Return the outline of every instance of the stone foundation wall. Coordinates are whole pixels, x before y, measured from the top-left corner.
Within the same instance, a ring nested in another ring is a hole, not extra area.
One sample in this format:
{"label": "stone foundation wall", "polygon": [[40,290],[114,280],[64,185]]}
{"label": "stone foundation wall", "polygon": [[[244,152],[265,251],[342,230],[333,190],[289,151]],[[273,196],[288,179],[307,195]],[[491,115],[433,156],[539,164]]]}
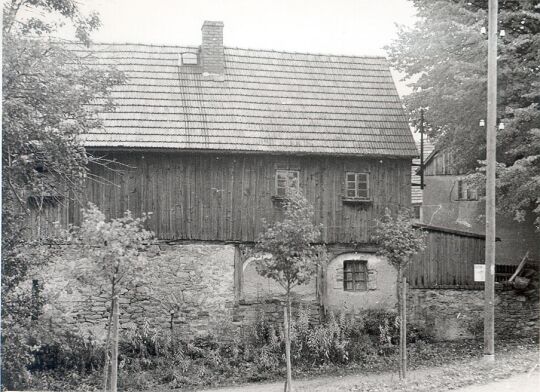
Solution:
{"label": "stone foundation wall", "polygon": [[[138,287],[128,292],[122,293],[119,303],[120,311],[120,325],[122,329],[144,325],[158,329],[174,329],[188,336],[203,334],[210,329],[231,321],[234,304],[234,259],[235,249],[233,245],[194,244],[186,245],[166,245],[153,246],[149,256],[147,270]],[[85,260],[77,257],[76,248],[62,250],[63,255],[45,270],[35,274],[34,278],[43,283],[43,288],[51,304],[44,309],[44,318],[69,326],[85,334],[92,334],[98,339],[104,339],[110,302],[106,285],[100,287],[95,285],[90,289],[73,278],[73,270],[85,271]]]}
{"label": "stone foundation wall", "polygon": [[[449,340],[479,337],[483,336],[484,302],[484,290],[421,289],[408,289],[407,315],[408,321],[422,325],[439,340]],[[495,328],[496,338],[501,339],[522,337],[531,338],[538,338],[540,330],[539,318],[540,314],[539,298],[528,298],[512,290],[497,290],[495,304]]]}
{"label": "stone foundation wall", "polygon": [[[237,325],[253,325],[259,317],[264,316],[265,321],[274,324],[282,325],[283,321],[284,313],[283,309],[284,305],[282,300],[274,299],[269,299],[258,302],[252,302],[240,301],[235,308],[234,315],[234,320]],[[309,301],[305,300],[293,300],[291,305],[293,316],[296,315],[300,308],[307,312],[311,323],[316,324],[320,323],[320,308],[319,303],[315,300]]]}

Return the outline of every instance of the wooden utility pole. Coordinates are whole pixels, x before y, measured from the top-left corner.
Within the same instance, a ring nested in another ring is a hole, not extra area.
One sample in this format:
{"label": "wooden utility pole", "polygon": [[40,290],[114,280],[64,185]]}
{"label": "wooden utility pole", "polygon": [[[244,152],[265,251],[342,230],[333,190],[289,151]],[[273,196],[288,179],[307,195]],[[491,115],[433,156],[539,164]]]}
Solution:
{"label": "wooden utility pole", "polygon": [[424,109],[420,109],[420,125],[419,127],[421,136],[420,153],[420,172],[421,178],[420,189],[423,190],[425,186],[424,185]]}
{"label": "wooden utility pole", "polygon": [[488,19],[488,76],[487,81],[488,85],[487,100],[487,141],[486,145],[487,155],[486,190],[486,230],[485,253],[485,303],[484,326],[484,359],[494,361],[494,291],[495,257],[496,223],[495,218],[495,181],[496,159],[496,146],[497,74],[497,42],[498,28],[497,24],[498,0],[489,0]]}

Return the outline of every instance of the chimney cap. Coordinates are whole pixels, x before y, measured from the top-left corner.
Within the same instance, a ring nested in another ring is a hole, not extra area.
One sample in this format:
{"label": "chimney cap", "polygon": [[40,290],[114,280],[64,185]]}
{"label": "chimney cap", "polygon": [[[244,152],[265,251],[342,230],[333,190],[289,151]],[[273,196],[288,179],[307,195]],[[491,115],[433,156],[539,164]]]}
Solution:
{"label": "chimney cap", "polygon": [[204,21],[202,27],[203,29],[206,26],[224,27],[224,23],[221,21]]}

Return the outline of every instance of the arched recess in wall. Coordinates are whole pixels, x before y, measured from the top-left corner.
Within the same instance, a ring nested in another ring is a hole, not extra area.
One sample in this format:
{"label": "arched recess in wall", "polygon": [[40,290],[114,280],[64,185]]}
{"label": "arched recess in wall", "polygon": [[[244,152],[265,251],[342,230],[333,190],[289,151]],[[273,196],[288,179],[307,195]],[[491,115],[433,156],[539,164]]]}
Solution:
{"label": "arched recess in wall", "polygon": [[[259,302],[270,299],[278,298],[282,298],[285,292],[284,288],[272,279],[267,278],[262,276],[258,273],[256,268],[258,259],[254,257],[251,257],[244,261],[242,268],[242,288],[241,297],[244,301],[251,302]],[[315,298],[315,284],[316,280],[314,275],[313,278],[308,284],[296,287],[292,290],[294,295],[301,298]]]}
{"label": "arched recess in wall", "polygon": [[368,309],[386,309],[393,308],[396,303],[396,271],[384,258],[373,253],[350,252],[340,254],[333,258],[327,266],[325,280],[325,294],[323,302],[327,309],[335,311],[344,311],[348,313],[354,313]]}

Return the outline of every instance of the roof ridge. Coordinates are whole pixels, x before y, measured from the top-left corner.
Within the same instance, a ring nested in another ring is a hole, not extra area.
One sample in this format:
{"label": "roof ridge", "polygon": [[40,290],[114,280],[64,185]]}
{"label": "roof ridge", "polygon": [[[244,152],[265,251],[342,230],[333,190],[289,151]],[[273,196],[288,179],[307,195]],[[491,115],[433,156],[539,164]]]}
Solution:
{"label": "roof ridge", "polygon": [[300,51],[280,50],[268,49],[248,47],[244,47],[224,46],[225,49],[232,49],[252,51],[263,52],[277,53],[294,54],[311,55],[322,56],[334,56],[348,58],[365,58],[380,59],[387,60],[385,56],[379,55],[355,55],[335,53],[321,52],[310,52]]}
{"label": "roof ridge", "polygon": [[[320,52],[298,51],[282,50],[248,47],[228,46],[224,46],[224,49],[242,50],[258,52],[277,53],[303,55],[326,56],[332,56],[355,59],[378,59],[387,60],[385,56],[381,55],[364,55],[360,54],[356,55],[338,53]],[[183,48],[198,49],[201,45],[181,45],[159,44],[142,43],[132,42],[105,42],[91,41],[89,45],[99,45],[138,46],[148,47],[167,48]],[[53,42],[60,42],[66,44],[85,45],[82,43],[77,41],[57,39],[59,40]]]}
{"label": "roof ridge", "polygon": [[[122,46],[140,46],[147,47],[168,48],[184,48],[197,49],[201,46],[195,45],[176,45],[154,44],[145,43],[125,42],[105,42],[91,41],[89,46],[96,45],[107,45],[111,46],[115,45]],[[77,41],[66,40],[64,41],[59,40],[57,41],[61,43],[68,44],[83,45],[85,44]]]}

